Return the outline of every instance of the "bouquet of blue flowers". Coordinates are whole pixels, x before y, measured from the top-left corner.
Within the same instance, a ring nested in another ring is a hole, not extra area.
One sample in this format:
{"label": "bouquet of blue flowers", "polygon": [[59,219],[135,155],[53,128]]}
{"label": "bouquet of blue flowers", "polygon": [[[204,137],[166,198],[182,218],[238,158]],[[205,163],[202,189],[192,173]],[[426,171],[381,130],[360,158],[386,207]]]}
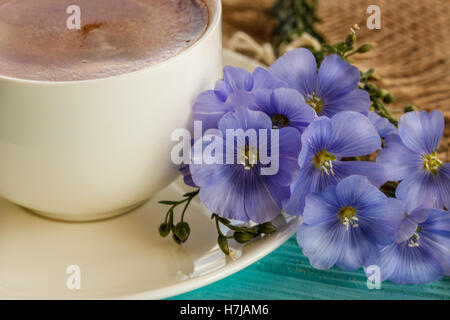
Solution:
{"label": "bouquet of blue flowers", "polygon": [[[335,265],[346,271],[375,265],[380,268],[381,279],[403,284],[408,283],[420,284],[430,282],[450,273],[450,191],[450,164],[441,162],[436,151],[444,131],[444,118],[440,111],[427,112],[408,107],[398,122],[383,105],[393,100],[392,94],[373,85],[374,69],[362,72],[348,61],[351,55],[369,51],[373,45],[365,44],[355,49],[355,27],[344,41],[333,46],[327,45],[320,52],[303,48],[294,49],[281,56],[269,69],[258,68],[252,73],[230,66],[223,68],[223,79],[217,81],[215,88],[200,94],[193,107],[193,120],[201,125],[201,138],[192,142],[190,161],[181,167],[185,183],[197,189],[178,201],[161,201],[170,208],[160,229],[162,237],[171,234],[179,245],[187,240],[190,232],[188,223],[184,222],[184,214],[192,199],[197,196],[211,212],[217,226],[219,246],[225,254],[230,254],[228,239],[232,238],[240,243],[245,243],[261,235],[271,234],[276,230],[271,222],[282,213],[302,216],[303,222],[297,233],[298,244],[314,268],[327,269]],[[174,208],[184,204],[181,223],[173,223]],[[219,223],[231,229],[232,236],[223,235]],[[249,223],[245,225],[234,225],[235,220]]]}

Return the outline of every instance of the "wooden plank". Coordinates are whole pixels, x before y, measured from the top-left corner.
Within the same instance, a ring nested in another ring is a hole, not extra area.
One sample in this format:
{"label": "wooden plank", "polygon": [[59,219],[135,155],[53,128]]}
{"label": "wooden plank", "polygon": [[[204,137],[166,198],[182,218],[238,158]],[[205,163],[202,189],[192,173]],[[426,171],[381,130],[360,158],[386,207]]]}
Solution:
{"label": "wooden plank", "polygon": [[172,298],[173,299],[222,299],[226,300],[257,299],[265,300],[272,299],[300,300],[317,299],[351,299],[378,300],[397,299],[450,299],[450,278],[446,277],[439,281],[425,285],[398,285],[388,282],[384,282],[380,290],[369,290],[366,285],[366,278],[362,270],[353,272],[343,271],[336,268],[325,271],[317,270],[311,267],[306,257],[302,255],[294,237],[268,256],[242,271],[225,279],[200,289]]}

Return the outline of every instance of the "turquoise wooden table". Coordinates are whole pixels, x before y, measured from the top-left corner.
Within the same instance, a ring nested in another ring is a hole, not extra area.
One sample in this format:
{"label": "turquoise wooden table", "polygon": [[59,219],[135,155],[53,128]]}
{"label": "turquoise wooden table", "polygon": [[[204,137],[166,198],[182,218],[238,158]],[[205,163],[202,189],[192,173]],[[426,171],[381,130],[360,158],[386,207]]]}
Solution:
{"label": "turquoise wooden table", "polygon": [[310,266],[307,258],[302,254],[294,236],[286,242],[286,243],[266,257],[236,274],[210,285],[182,295],[171,298],[174,299],[196,299],[200,300],[229,299],[243,300],[250,299],[344,299],[450,299],[450,276],[439,281],[425,285],[403,286],[384,282],[379,290],[369,290],[366,285],[366,278],[362,270],[354,272],[343,271],[336,268],[325,271],[316,270]]}

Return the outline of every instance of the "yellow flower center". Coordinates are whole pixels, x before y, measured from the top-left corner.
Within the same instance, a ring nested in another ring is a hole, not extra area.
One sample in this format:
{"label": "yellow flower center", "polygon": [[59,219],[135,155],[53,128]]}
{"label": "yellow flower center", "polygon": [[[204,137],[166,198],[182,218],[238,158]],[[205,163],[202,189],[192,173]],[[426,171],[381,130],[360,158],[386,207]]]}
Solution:
{"label": "yellow flower center", "polygon": [[318,115],[322,111],[323,105],[324,104],[322,99],[318,97],[317,97],[315,93],[308,95],[305,101],[306,101],[306,103],[310,105],[316,112]]}
{"label": "yellow flower center", "polygon": [[436,174],[439,170],[442,164],[442,161],[437,157],[437,153],[435,151],[434,153],[424,156],[423,160],[424,164],[424,169],[432,173],[432,174]]}
{"label": "yellow flower center", "polygon": [[357,214],[357,210],[353,207],[345,206],[339,211],[338,215],[340,218],[343,224],[346,228],[348,230],[350,226],[354,228],[358,227],[359,226],[358,221],[358,219],[356,215]]}
{"label": "yellow flower center", "polygon": [[239,162],[244,166],[245,170],[249,170],[253,168],[253,166],[257,164],[259,159],[258,155],[258,151],[257,147],[253,147],[247,145],[241,149]]}
{"label": "yellow flower center", "polygon": [[333,167],[333,161],[336,160],[336,156],[333,155],[329,153],[325,150],[322,150],[316,154],[313,158],[313,161],[316,167],[316,168],[320,168],[328,175],[333,174],[334,176]]}
{"label": "yellow flower center", "polygon": [[417,227],[416,231],[415,232],[408,241],[408,246],[411,247],[419,247],[419,243],[418,242],[420,238],[419,232],[420,233],[422,231],[421,227]]}

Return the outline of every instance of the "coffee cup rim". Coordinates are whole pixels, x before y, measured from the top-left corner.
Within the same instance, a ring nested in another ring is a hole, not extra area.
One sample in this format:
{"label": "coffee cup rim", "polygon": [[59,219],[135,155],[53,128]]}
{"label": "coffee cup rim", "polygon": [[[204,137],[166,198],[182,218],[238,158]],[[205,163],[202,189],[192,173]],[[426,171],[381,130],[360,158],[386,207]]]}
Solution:
{"label": "coffee cup rim", "polygon": [[[206,30],[197,41],[181,52],[165,60],[145,67],[141,69],[112,76],[99,78],[80,80],[57,81],[51,80],[38,80],[17,78],[0,75],[0,81],[5,81],[18,83],[31,84],[58,85],[71,85],[91,83],[122,78],[153,70],[164,67],[182,58],[211,37],[213,33],[221,22],[222,10],[222,5],[221,0],[203,0],[206,4],[208,8],[210,16],[210,20]],[[213,3],[215,6],[215,11],[212,7]]]}

